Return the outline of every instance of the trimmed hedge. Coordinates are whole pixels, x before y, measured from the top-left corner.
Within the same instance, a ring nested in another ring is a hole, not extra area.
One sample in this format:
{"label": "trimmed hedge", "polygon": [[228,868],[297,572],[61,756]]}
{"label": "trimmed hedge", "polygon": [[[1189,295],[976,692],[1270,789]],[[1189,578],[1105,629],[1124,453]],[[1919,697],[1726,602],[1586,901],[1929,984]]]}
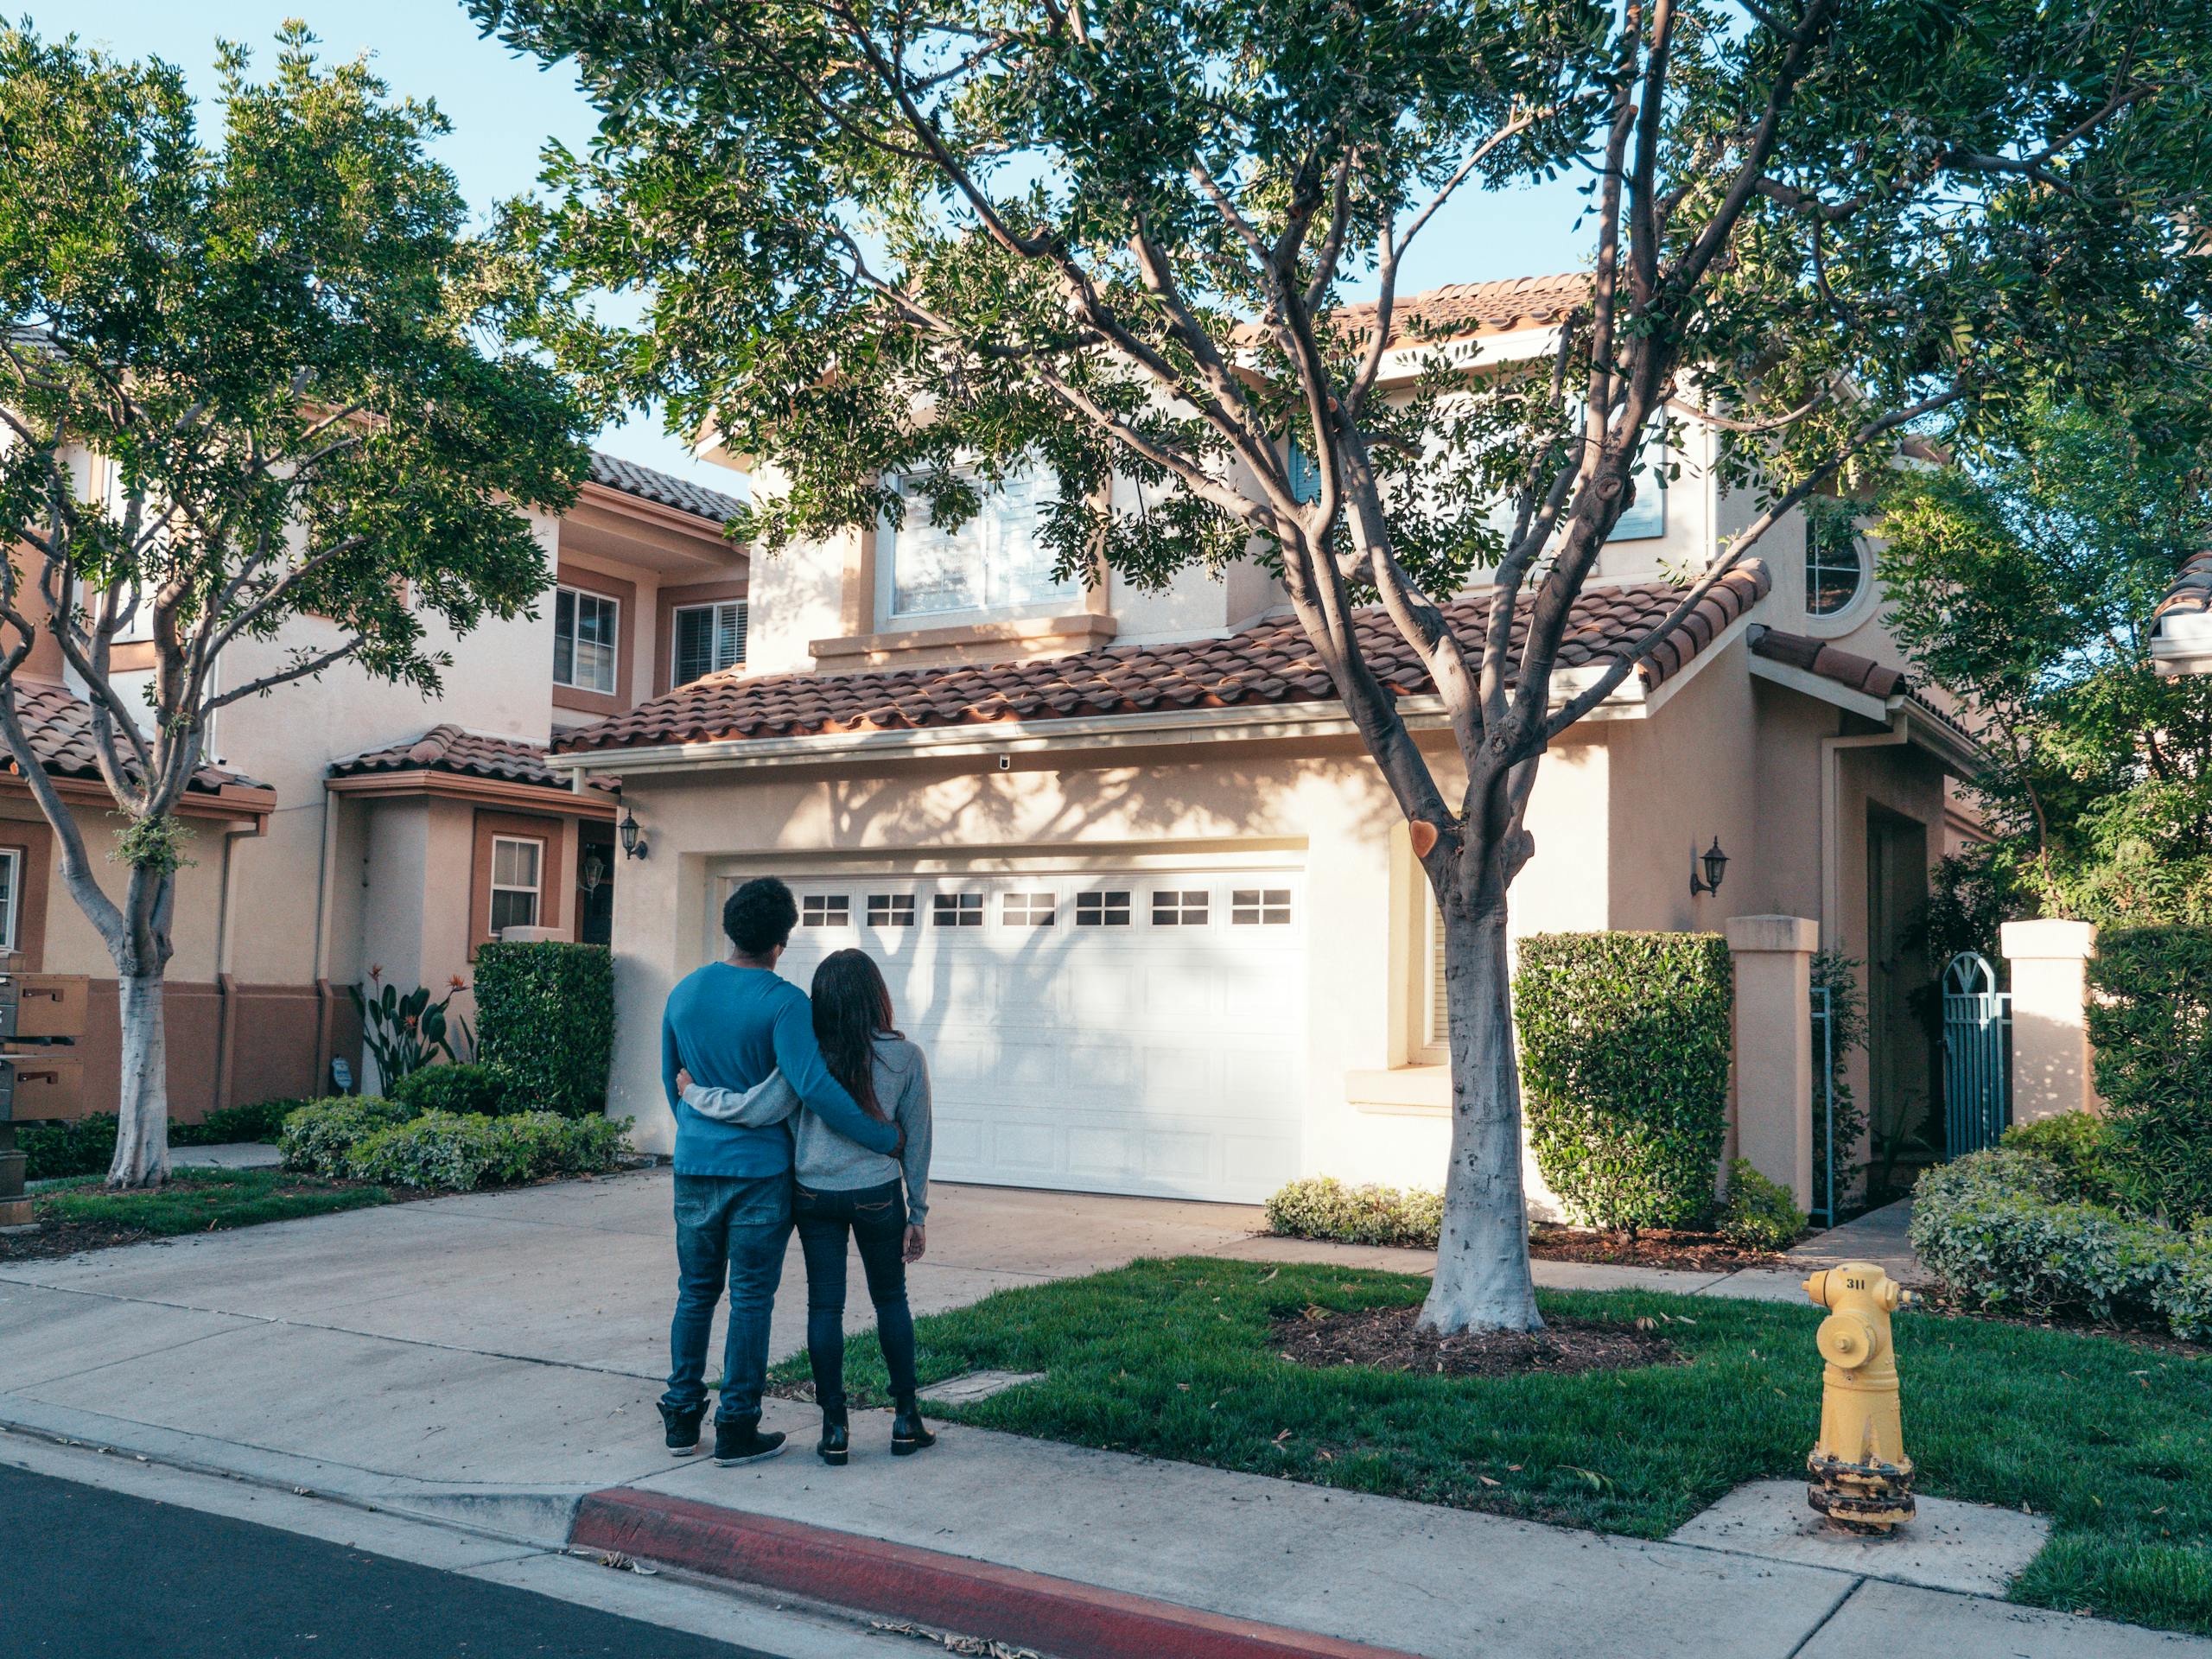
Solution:
{"label": "trimmed hedge", "polygon": [[506,1073],[519,1099],[530,1108],[574,1116],[603,1112],[613,1055],[613,996],[611,953],[603,946],[550,942],[492,943],[480,946],[475,965],[478,1061]]}
{"label": "trimmed hedge", "polygon": [[418,1114],[432,1110],[492,1116],[529,1109],[529,1103],[505,1070],[480,1063],[428,1065],[407,1075],[389,1088],[389,1096]]}
{"label": "trimmed hedge", "polygon": [[[29,1124],[18,1128],[18,1145],[27,1154],[25,1179],[32,1181],[105,1173],[111,1164],[119,1122],[115,1114],[99,1114],[70,1122]],[[211,1110],[199,1123],[170,1122],[168,1140],[172,1147],[276,1141],[289,1114],[306,1103],[295,1099],[276,1099]]]}
{"label": "trimmed hedge", "polygon": [[569,1117],[549,1112],[528,1112],[502,1117],[432,1111],[370,1134],[352,1147],[346,1172],[357,1179],[459,1192],[557,1176],[600,1173],[612,1167],[625,1149],[629,1120],[616,1122],[600,1116]]}
{"label": "trimmed hedge", "polygon": [[1442,1194],[1420,1189],[1403,1190],[1382,1185],[1346,1185],[1332,1177],[1293,1180],[1268,1198],[1265,1211],[1270,1231],[1277,1235],[1352,1243],[1434,1249],[1440,1241]]}
{"label": "trimmed hedge", "polygon": [[1743,1249],[1777,1251],[1785,1248],[1807,1229],[1808,1217],[1797,1207],[1789,1189],[1763,1175],[1747,1160],[1737,1158],[1729,1166],[1726,1198],[1717,1218],[1717,1230],[1726,1239]]}
{"label": "trimmed hedge", "polygon": [[1521,941],[1513,995],[1531,1144],[1543,1177],[1580,1220],[1605,1228],[1696,1227],[1710,1217],[1725,1134],[1731,1052],[1732,978],[1729,953],[1722,938],[1710,934],[1605,932],[1531,936]]}
{"label": "trimmed hedge", "polygon": [[2212,1338],[2212,1224],[2185,1233],[2069,1196],[2072,1178],[2049,1157],[2002,1146],[1967,1156],[1924,1173],[1915,1190],[1910,1239],[1921,1258],[1961,1300],[1974,1306],[2036,1316],[2079,1313],[2103,1321],[2124,1317],[2162,1319],[2176,1337],[2199,1341]]}
{"label": "trimmed hedge", "polygon": [[2108,1118],[2077,1110],[2009,1126],[1999,1141],[2003,1148],[2036,1154],[2049,1160],[2057,1171],[2063,1198],[2126,1210],[2131,1206],[2125,1199],[2118,1141]]}
{"label": "trimmed hedge", "polygon": [[406,1122],[415,1115],[408,1105],[378,1096],[340,1096],[311,1103],[294,1111],[286,1121],[278,1143],[284,1167],[339,1178],[348,1174],[348,1160],[355,1146],[373,1133]]}
{"label": "trimmed hedge", "polygon": [[2102,936],[2088,967],[2088,1030],[2095,1052],[2095,1084],[2108,1105],[2120,1185],[2133,1205],[2158,1211],[2179,1226],[2212,1214],[2212,927],[2175,925],[2117,931]]}

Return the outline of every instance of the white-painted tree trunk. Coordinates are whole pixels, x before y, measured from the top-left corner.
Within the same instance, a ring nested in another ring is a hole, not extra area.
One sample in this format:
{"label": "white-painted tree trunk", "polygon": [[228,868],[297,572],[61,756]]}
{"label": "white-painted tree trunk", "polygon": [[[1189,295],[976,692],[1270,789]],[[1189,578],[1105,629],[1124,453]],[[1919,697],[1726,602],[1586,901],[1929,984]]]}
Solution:
{"label": "white-painted tree trunk", "polygon": [[1511,1014],[1503,893],[1475,914],[1459,913],[1452,904],[1442,906],[1452,1095],[1452,1137],[1435,1278],[1419,1319],[1421,1328],[1452,1334],[1472,1330],[1541,1330],[1531,1275],[1522,1160],[1522,1117]]}
{"label": "white-painted tree trunk", "polygon": [[162,976],[158,972],[118,975],[121,1058],[118,1140],[107,1180],[110,1188],[150,1186],[166,1181],[169,1168],[166,1087],[166,1060]]}

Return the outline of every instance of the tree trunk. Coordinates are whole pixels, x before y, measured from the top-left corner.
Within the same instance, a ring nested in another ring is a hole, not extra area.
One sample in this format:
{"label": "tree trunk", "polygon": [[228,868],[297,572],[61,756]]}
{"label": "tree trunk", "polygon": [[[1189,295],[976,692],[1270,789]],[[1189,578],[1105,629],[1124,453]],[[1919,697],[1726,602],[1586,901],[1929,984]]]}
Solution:
{"label": "tree trunk", "polygon": [[1511,1014],[1503,895],[1500,893],[1470,909],[1447,903],[1442,906],[1453,1109],[1452,1138],[1435,1277],[1418,1322],[1421,1328],[1448,1334],[1473,1330],[1541,1330],[1529,1265],[1528,1224],[1522,1175],[1522,1117]]}
{"label": "tree trunk", "polygon": [[148,1187],[164,1183],[169,1173],[162,971],[158,968],[149,973],[118,974],[121,1065],[117,1146],[106,1181],[109,1188]]}

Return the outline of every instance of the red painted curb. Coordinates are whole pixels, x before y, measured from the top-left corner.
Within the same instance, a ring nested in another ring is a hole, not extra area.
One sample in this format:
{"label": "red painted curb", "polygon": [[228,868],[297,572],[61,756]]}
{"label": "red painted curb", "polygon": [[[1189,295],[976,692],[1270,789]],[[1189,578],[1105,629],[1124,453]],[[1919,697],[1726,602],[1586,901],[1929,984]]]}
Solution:
{"label": "red painted curb", "polygon": [[1402,1652],[1224,1616],[1062,1579],[794,1522],[627,1488],[613,1488],[584,1497],[571,1529],[572,1545],[626,1554],[870,1613],[917,1621],[965,1635],[1019,1643],[1063,1659],[1409,1659]]}

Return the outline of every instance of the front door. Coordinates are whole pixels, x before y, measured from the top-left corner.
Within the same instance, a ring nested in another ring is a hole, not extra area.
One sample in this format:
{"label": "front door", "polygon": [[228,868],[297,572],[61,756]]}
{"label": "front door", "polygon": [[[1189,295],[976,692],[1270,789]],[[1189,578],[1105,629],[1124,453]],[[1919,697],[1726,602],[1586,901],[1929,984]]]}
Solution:
{"label": "front door", "polygon": [[1940,1154],[1930,1132],[1932,1051],[1923,1014],[1930,976],[1913,931],[1927,894],[1927,833],[1924,824],[1878,810],[1870,813],[1868,829],[1866,1002],[1868,1045],[1870,1157],[1878,1182],[1884,1173]]}

